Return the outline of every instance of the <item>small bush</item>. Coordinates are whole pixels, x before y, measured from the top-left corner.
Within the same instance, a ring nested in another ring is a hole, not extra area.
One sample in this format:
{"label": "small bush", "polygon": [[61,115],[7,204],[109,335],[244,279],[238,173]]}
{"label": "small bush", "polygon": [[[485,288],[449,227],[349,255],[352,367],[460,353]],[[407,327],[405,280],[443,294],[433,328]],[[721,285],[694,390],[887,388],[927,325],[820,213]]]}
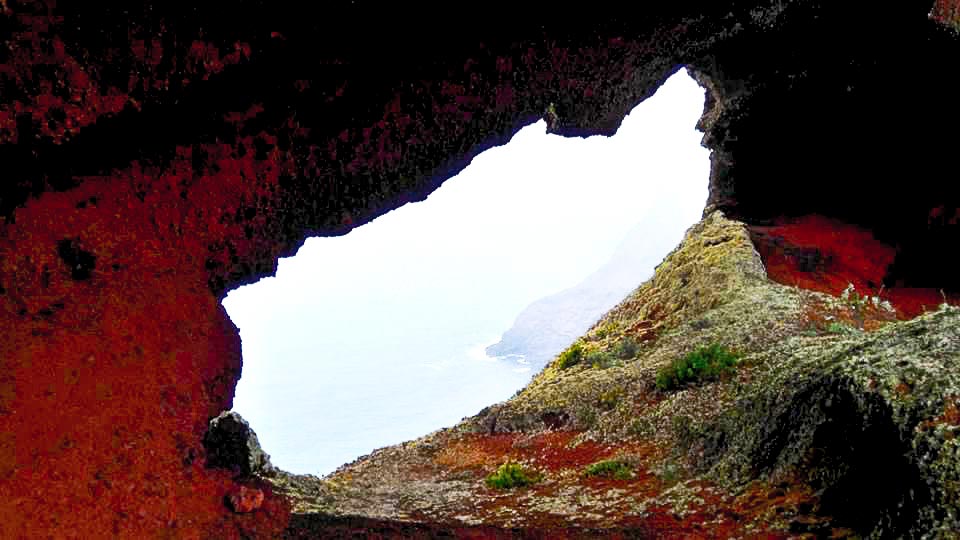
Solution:
{"label": "small bush", "polygon": [[654,424],[649,420],[641,418],[633,420],[627,429],[627,434],[634,436],[646,438],[654,435],[656,431]]}
{"label": "small bush", "polygon": [[517,463],[507,462],[499,467],[497,471],[486,478],[486,482],[487,486],[497,489],[509,489],[528,486],[537,483],[542,479],[542,475],[534,471],[528,469]]}
{"label": "small bush", "polygon": [[596,369],[605,369],[610,367],[615,364],[615,360],[610,353],[603,351],[591,351],[584,359],[585,363]]}
{"label": "small bush", "polygon": [[566,369],[577,364],[582,360],[584,355],[583,346],[581,342],[577,341],[559,355],[557,361],[557,367],[562,370]]}
{"label": "small bush", "polygon": [[850,333],[854,330],[848,326],[838,322],[831,322],[826,328],[826,332],[833,334],[846,334]]}
{"label": "small bush", "polygon": [[585,472],[586,476],[611,478],[619,480],[627,480],[633,478],[633,468],[627,463],[623,461],[615,459],[605,460],[594,463],[586,467]]}
{"label": "small bush", "polygon": [[596,330],[595,335],[598,339],[603,339],[611,335],[615,332],[617,328],[616,324],[612,322],[608,322],[601,327]]}
{"label": "small bush", "polygon": [[634,357],[637,353],[639,349],[639,345],[633,337],[628,336],[621,340],[614,348],[613,354],[617,357],[626,360]]}
{"label": "small bush", "polygon": [[615,388],[601,394],[599,398],[599,403],[601,407],[607,410],[613,410],[619,403],[622,397],[623,393],[622,389]]}
{"label": "small bush", "polygon": [[582,429],[591,429],[596,425],[599,418],[598,413],[594,408],[585,405],[577,408],[574,412],[576,423],[577,426]]}
{"label": "small bush", "polygon": [[805,328],[799,334],[806,337],[816,337],[820,335],[816,327],[811,327]]}
{"label": "small bush", "polygon": [[698,349],[675,361],[658,372],[656,379],[656,385],[658,389],[665,391],[673,390],[690,383],[706,380],[715,380],[727,373],[732,372],[739,359],[737,355],[717,343]]}
{"label": "small bush", "polygon": [[653,471],[656,477],[662,482],[668,486],[671,486],[677,483],[680,479],[682,470],[678,465],[672,462],[666,462],[654,468]]}

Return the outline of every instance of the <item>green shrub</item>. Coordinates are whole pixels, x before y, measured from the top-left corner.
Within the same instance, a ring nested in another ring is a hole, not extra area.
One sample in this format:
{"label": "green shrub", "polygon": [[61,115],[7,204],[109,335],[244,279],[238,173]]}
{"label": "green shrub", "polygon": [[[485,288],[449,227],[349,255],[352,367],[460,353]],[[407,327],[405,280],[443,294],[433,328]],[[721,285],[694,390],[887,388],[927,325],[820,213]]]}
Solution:
{"label": "green shrub", "polygon": [[706,380],[715,380],[727,373],[732,372],[739,359],[737,355],[718,344],[712,344],[698,349],[675,361],[658,372],[656,379],[656,385],[658,389],[666,391],[673,390],[690,383]]}
{"label": "green shrub", "polygon": [[603,339],[612,334],[617,330],[617,325],[613,322],[608,322],[596,330],[595,335],[599,339]]}
{"label": "green shrub", "polygon": [[666,462],[653,469],[655,476],[662,482],[668,486],[672,486],[678,482],[680,478],[682,470],[676,463],[670,462]]}
{"label": "green shrub", "polygon": [[623,390],[619,388],[615,388],[602,393],[599,397],[599,402],[600,406],[607,410],[613,410],[619,403],[623,395]]}
{"label": "green shrub", "polygon": [[620,480],[627,480],[633,477],[633,468],[627,463],[623,461],[615,459],[598,461],[586,467],[585,472],[586,476],[610,478]]}
{"label": "green shrub", "polygon": [[839,322],[831,322],[826,328],[826,332],[833,334],[845,334],[850,333],[854,330],[852,328],[846,325]]}
{"label": "green shrub", "polygon": [[627,428],[627,432],[629,435],[646,438],[654,435],[656,431],[655,426],[651,421],[643,418],[639,418],[634,420],[633,420]]}
{"label": "green shrub", "polygon": [[599,418],[598,413],[594,408],[586,405],[582,405],[575,410],[574,414],[577,426],[582,429],[591,429],[596,425]]}
{"label": "green shrub", "polygon": [[639,346],[637,342],[633,337],[627,336],[615,345],[613,353],[617,357],[626,360],[634,357],[637,353],[639,349]]}
{"label": "green shrub", "polygon": [[592,351],[585,356],[584,361],[592,367],[596,369],[605,369],[614,365],[615,360],[610,353],[603,351]]}
{"label": "green shrub", "polygon": [[559,355],[557,361],[557,367],[562,370],[577,364],[583,359],[584,355],[583,344],[579,341],[577,341]]}
{"label": "green shrub", "polygon": [[820,335],[816,327],[808,327],[800,331],[800,335],[807,337],[816,337]]}
{"label": "green shrub", "polygon": [[517,463],[507,462],[499,467],[497,471],[486,478],[486,482],[487,486],[497,489],[509,489],[528,486],[538,482],[542,479],[542,475],[534,471],[528,469]]}

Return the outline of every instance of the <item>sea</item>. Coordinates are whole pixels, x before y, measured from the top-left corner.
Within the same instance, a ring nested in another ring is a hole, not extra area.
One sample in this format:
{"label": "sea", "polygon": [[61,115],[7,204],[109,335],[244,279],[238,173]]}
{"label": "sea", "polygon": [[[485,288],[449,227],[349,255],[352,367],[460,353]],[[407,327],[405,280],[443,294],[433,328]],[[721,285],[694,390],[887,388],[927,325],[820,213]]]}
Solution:
{"label": "sea", "polygon": [[[501,338],[493,335],[446,336],[443,340],[432,339],[424,343],[338,343],[334,340],[313,347],[290,350],[272,346],[272,356],[299,359],[287,367],[276,365],[265,373],[244,373],[238,384],[234,409],[249,421],[274,465],[288,472],[322,476],[379,448],[412,440],[476,414],[485,407],[508,399],[525,386],[535,373],[521,354],[490,358],[483,350]],[[248,351],[244,348],[245,359],[256,355],[261,351]]]}

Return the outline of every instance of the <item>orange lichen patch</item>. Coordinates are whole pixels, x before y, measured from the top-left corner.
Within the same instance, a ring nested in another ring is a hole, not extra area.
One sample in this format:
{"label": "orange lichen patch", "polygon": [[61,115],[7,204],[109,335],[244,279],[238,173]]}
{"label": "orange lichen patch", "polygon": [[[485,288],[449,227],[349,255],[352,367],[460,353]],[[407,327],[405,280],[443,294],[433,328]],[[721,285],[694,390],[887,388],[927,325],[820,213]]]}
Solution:
{"label": "orange lichen patch", "polygon": [[563,491],[564,485],[554,484],[534,486],[526,490],[502,493],[495,492],[478,504],[486,523],[499,523],[504,515],[519,514],[524,515],[524,528],[564,531],[572,527],[602,527],[606,531],[620,531],[646,537],[679,538],[785,538],[796,536],[771,527],[777,520],[788,514],[792,517],[784,520],[822,533],[828,528],[832,534],[841,535],[846,531],[817,525],[826,523],[828,518],[814,514],[817,500],[810,488],[803,485],[782,484],[775,486],[757,482],[736,498],[710,482],[699,480],[686,483],[687,489],[696,494],[679,514],[669,503],[654,502],[669,487],[647,470],[641,470],[632,480],[582,479],[575,482],[578,492],[598,499],[607,491],[615,489],[625,500],[651,501],[640,510],[635,504],[614,504],[603,508],[591,509],[593,520],[531,510],[526,504],[532,499],[554,497]]}
{"label": "orange lichen patch", "polygon": [[857,327],[867,331],[873,331],[896,319],[896,315],[868,301],[858,308],[848,305],[840,307],[830,306],[816,298],[806,298],[802,315],[805,327],[821,332],[827,331],[832,323],[838,323],[853,327]]}
{"label": "orange lichen patch", "polygon": [[[764,482],[756,481],[749,485],[728,507],[731,516],[737,518],[740,523],[748,523],[752,521],[769,521],[788,513],[792,515],[791,521],[809,530],[817,529],[816,525],[827,523],[829,516],[819,516],[814,513],[818,500],[812,488],[804,484],[785,482],[775,485]],[[846,529],[823,527],[818,530],[818,535],[832,537],[845,537],[853,532]]]}
{"label": "orange lichen patch", "polygon": [[[898,319],[909,319],[937,306],[945,300],[938,289],[897,287],[891,288],[882,287],[883,280],[897,253],[895,248],[877,240],[870,231],[854,225],[817,215],[808,215],[797,218],[780,218],[771,226],[751,226],[750,231],[753,242],[764,263],[769,278],[779,283],[839,296],[851,283],[860,295],[878,296],[894,305]],[[946,302],[960,306],[960,294],[946,295]]]}
{"label": "orange lichen patch", "polygon": [[948,400],[943,414],[938,419],[940,422],[955,426],[960,426],[960,397],[954,396]]}
{"label": "orange lichen patch", "polygon": [[551,431],[524,438],[521,434],[467,435],[440,451],[434,459],[435,464],[455,470],[476,469],[492,470],[507,460],[530,462],[543,469],[552,471],[583,467],[598,460],[612,452],[612,448],[589,441],[571,447],[571,442],[578,432],[570,431]]}
{"label": "orange lichen patch", "polygon": [[513,443],[520,434],[510,433],[508,434],[482,435],[466,435],[455,442],[443,448],[434,458],[434,464],[455,471],[467,470],[492,469],[499,465],[511,452]]}
{"label": "orange lichen patch", "polygon": [[573,470],[580,471],[588,465],[617,454],[628,454],[636,456],[660,456],[663,452],[648,442],[634,442],[617,445],[606,445],[588,441],[573,445],[573,440],[581,432],[573,431],[550,431],[525,437],[521,434],[497,434],[493,435],[477,434],[466,435],[446,446],[434,457],[434,464],[453,471],[470,470],[488,473],[506,461],[521,461],[532,465],[543,471],[555,472],[563,470]]}
{"label": "orange lichen patch", "polygon": [[578,433],[570,431],[559,431],[540,434],[525,442],[520,449],[521,456],[532,460],[539,466],[550,471],[556,471],[564,469],[578,469],[586,466],[610,454],[613,450],[608,446],[600,445],[592,441],[587,441],[573,447],[569,444]]}
{"label": "orange lichen patch", "polygon": [[[551,531],[551,538],[580,537],[574,531],[603,530],[606,537],[719,538],[789,538],[786,527],[809,532],[805,537],[842,535],[850,531],[830,528],[828,516],[816,515],[818,501],[811,487],[790,480],[776,485],[756,480],[739,494],[733,494],[708,481],[698,479],[683,483],[682,503],[667,494],[674,483],[654,472],[669,452],[651,441],[644,440],[628,441],[609,446],[587,441],[575,446],[571,444],[580,433],[572,431],[552,431],[529,436],[519,434],[467,435],[448,441],[434,462],[442,467],[476,469],[485,467],[484,475],[506,460],[520,461],[544,473],[544,480],[531,486],[510,490],[485,489],[485,496],[478,499],[471,510],[476,517],[492,527],[518,527],[516,519],[521,518],[523,531]],[[586,465],[610,458],[624,459],[633,469],[633,476],[627,480],[584,475]],[[423,520],[430,523],[430,516],[424,515]],[[580,494],[571,499],[570,493]]]}
{"label": "orange lichen patch", "polygon": [[[932,428],[937,425],[960,426],[960,396],[951,396],[946,399],[943,413],[935,418],[922,422],[919,426],[919,430],[927,430]],[[954,436],[952,430],[951,433],[950,437]]]}
{"label": "orange lichen patch", "polygon": [[936,0],[929,15],[930,18],[942,24],[946,25],[960,31],[960,0]]}
{"label": "orange lichen patch", "polygon": [[627,334],[633,337],[639,342],[650,341],[656,339],[658,332],[658,323],[648,319],[639,321],[628,330]]}

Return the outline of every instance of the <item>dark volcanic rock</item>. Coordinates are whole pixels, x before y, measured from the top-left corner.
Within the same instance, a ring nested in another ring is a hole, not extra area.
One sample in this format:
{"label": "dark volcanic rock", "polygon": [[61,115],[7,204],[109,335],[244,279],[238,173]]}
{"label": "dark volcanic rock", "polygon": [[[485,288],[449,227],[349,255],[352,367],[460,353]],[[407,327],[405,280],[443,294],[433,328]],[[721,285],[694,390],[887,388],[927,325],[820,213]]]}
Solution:
{"label": "dark volcanic rock", "polygon": [[210,421],[209,428],[203,439],[203,444],[207,453],[206,466],[213,468],[222,468],[230,470],[242,477],[248,477],[255,474],[271,474],[274,470],[267,453],[262,450],[255,432],[249,425],[238,413],[231,411],[226,411]]}

